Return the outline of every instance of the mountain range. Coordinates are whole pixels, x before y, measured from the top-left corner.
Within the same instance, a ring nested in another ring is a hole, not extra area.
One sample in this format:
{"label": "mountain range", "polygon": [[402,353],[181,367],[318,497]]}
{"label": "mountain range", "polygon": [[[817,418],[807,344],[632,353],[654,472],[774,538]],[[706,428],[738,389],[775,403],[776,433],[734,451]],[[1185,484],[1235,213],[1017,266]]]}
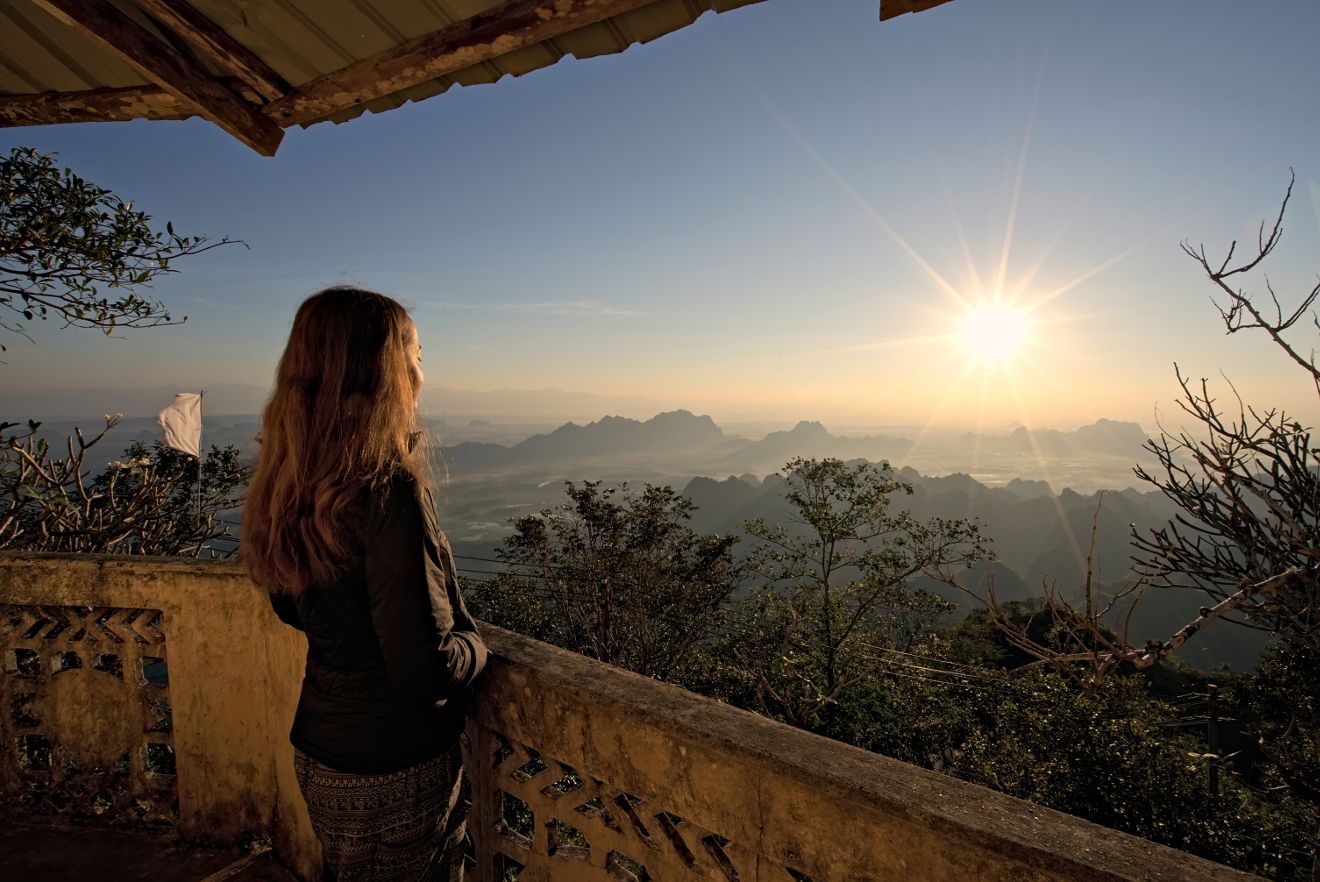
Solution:
{"label": "mountain range", "polygon": [[[585,425],[569,422],[548,433],[535,435],[509,446],[485,442],[465,442],[442,448],[451,475],[457,479],[473,477],[489,470],[607,458],[617,461],[643,461],[656,466],[701,465],[701,471],[752,472],[775,471],[794,456],[825,456],[906,462],[918,446],[910,439],[884,435],[853,437],[834,435],[818,421],[801,421],[789,430],[770,432],[758,441],[727,434],[708,416],[699,416],[683,409],[662,413],[645,421],[611,415]],[[1103,419],[1073,431],[1018,429],[1006,436],[961,436],[964,452],[974,449],[987,455],[1032,455],[1054,457],[1099,456],[1125,457],[1130,462],[1139,455],[1146,435],[1138,424]]]}

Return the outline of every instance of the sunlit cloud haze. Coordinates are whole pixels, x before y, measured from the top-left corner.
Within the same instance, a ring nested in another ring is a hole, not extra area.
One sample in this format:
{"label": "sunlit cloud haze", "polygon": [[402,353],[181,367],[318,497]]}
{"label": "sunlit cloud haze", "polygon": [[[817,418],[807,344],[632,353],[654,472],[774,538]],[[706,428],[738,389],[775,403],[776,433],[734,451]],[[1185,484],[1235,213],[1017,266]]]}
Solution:
{"label": "sunlit cloud haze", "polygon": [[[246,242],[184,261],[154,292],[188,322],[114,337],[35,326],[35,345],[13,338],[0,369],[0,394],[43,387],[268,386],[296,304],[322,286],[349,282],[392,293],[411,305],[423,340],[428,382],[443,390],[558,389],[631,399],[639,409],[684,407],[723,419],[819,419],[860,425],[1069,426],[1104,416],[1152,423],[1174,406],[1174,361],[1195,377],[1228,375],[1246,398],[1284,405],[1314,422],[1315,391],[1262,336],[1224,336],[1208,283],[1178,246],[1186,239],[1217,256],[1276,212],[1292,167],[1298,176],[1283,242],[1267,269],[1280,295],[1308,290],[1320,269],[1320,57],[1320,5],[1310,0],[1247,4],[1215,0],[1104,3],[958,0],[931,11],[880,24],[874,0],[774,0],[719,16],[618,56],[574,62],[345,123],[290,131],[276,159],[264,159],[201,120],[0,130],[0,147],[31,144],[188,234],[228,235]],[[1017,345],[976,346],[976,322],[995,338],[1019,337]]]}

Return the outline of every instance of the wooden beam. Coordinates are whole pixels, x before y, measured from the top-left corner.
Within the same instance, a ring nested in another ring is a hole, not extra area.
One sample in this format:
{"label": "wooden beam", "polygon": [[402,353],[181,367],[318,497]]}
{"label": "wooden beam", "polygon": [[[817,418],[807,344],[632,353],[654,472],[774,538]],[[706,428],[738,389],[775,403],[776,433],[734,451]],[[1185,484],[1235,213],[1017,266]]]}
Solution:
{"label": "wooden beam", "polygon": [[951,0],[880,0],[879,15],[881,21],[888,20],[904,14],[921,12],[943,4]]}
{"label": "wooden beam", "polygon": [[34,94],[0,95],[0,127],[103,121],[120,121],[136,119],[181,119],[196,115],[198,111],[194,105],[156,86],[152,85],[121,88],[106,88],[73,92],[50,92]]}
{"label": "wooden beam", "polygon": [[136,5],[203,55],[247,85],[266,102],[281,97],[290,89],[289,84],[260,58],[236,40],[209,18],[184,0],[135,0]]}
{"label": "wooden beam", "polygon": [[648,5],[658,0],[509,0],[498,7],[417,38],[294,88],[289,94],[268,104],[264,113],[284,127],[309,123],[334,113],[495,58],[499,56]]}
{"label": "wooden beam", "polygon": [[173,49],[105,0],[32,0],[35,4],[92,40],[108,48],[146,78],[172,94],[194,105],[198,112],[263,155],[274,155],[284,134],[281,128],[262,115],[260,111],[183,58]]}

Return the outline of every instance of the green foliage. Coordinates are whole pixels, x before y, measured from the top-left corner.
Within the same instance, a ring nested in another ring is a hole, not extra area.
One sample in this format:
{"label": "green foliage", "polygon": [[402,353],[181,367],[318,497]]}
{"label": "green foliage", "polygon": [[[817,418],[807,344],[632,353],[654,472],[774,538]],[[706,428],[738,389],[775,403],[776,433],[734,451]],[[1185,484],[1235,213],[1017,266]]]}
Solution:
{"label": "green foliage", "polygon": [[[1278,766],[1260,749],[1272,742],[1271,730],[1286,730],[1295,720],[1314,719],[1316,673],[1280,661],[1282,679],[1275,691],[1261,688],[1272,661],[1246,675],[1195,671],[1171,657],[1142,671],[1125,664],[1088,689],[1078,689],[1077,671],[1068,667],[1019,670],[1033,658],[1014,645],[986,610],[978,610],[947,629],[931,647],[952,664],[1019,672],[1011,677],[972,677],[951,686],[898,682],[891,693],[902,717],[919,722],[879,736],[868,748],[949,772],[995,789],[1275,879],[1310,880],[1309,840],[1317,820],[1313,801],[1292,795],[1279,779]],[[1043,645],[1064,646],[1043,603],[1006,603],[1000,610],[1009,625]],[[1205,740],[1208,707],[1204,691],[1211,682],[1223,686],[1216,748]],[[1294,726],[1297,746],[1315,748],[1303,725]],[[1219,767],[1217,798],[1210,787],[1212,763]]]}
{"label": "green foliage", "polygon": [[737,536],[702,536],[687,526],[694,504],[670,488],[647,484],[640,494],[629,494],[627,487],[602,488],[600,482],[566,483],[567,502],[558,508],[515,520],[499,555],[514,571],[499,576],[493,583],[469,588],[470,603],[480,617],[645,675],[680,680],[701,675],[702,647],[724,621],[723,609],[737,581],[732,552]]}
{"label": "green foliage", "polygon": [[0,423],[0,548],[11,550],[169,555],[222,556],[233,550],[217,546],[217,540],[228,539],[228,527],[217,519],[220,513],[238,508],[249,474],[235,446],[213,447],[200,467],[197,459],[156,442],[150,447],[136,441],[102,470],[94,473],[86,461],[89,453],[119,421],[118,415],[106,417],[105,428],[89,440],[78,429],[68,442],[65,455],[56,455],[46,441],[35,436],[40,424],[29,421],[27,434],[3,435],[14,423]]}
{"label": "green foliage", "polygon": [[887,464],[796,458],[784,466],[790,515],[788,526],[754,519],[745,526],[755,543],[749,566],[764,582],[738,610],[740,638],[733,651],[764,712],[801,727],[818,728],[842,694],[874,677],[882,649],[907,646],[934,626],[953,606],[930,592],[915,589],[908,583],[919,574],[950,584],[955,569],[990,556],[976,522],[935,518],[923,522],[893,505],[894,494],[911,494],[912,486],[896,479]]}
{"label": "green foliage", "polygon": [[1295,642],[1278,641],[1271,646],[1262,662],[1252,674],[1243,696],[1243,710],[1254,722],[1253,728],[1268,764],[1262,783],[1267,786],[1282,786],[1320,811],[1320,716],[1320,655]]}
{"label": "green foliage", "polygon": [[[162,274],[176,271],[172,261],[232,242],[177,235],[169,223],[163,233],[152,230],[149,216],[110,192],[81,178],[68,169],[58,170],[51,155],[19,147],[0,160],[0,306],[26,321],[58,317],[67,326],[99,328],[108,334],[116,327],[150,327],[174,321],[163,303],[144,298],[135,291]],[[23,334],[22,325],[0,323],[6,330]]]}
{"label": "green foliage", "polygon": [[1222,777],[1217,798],[1209,790],[1208,765],[1212,760],[1203,741],[1181,728],[1173,707],[1149,693],[1144,676],[1110,677],[1097,690],[1079,695],[1074,682],[1057,670],[1039,669],[1011,678],[973,678],[964,683],[936,686],[927,681],[900,680],[891,687],[890,696],[899,724],[889,731],[877,731],[870,748],[1060,811],[1276,879],[1309,880],[1309,855],[1300,850],[1315,822],[1314,814],[1299,801],[1251,789],[1231,775]]}

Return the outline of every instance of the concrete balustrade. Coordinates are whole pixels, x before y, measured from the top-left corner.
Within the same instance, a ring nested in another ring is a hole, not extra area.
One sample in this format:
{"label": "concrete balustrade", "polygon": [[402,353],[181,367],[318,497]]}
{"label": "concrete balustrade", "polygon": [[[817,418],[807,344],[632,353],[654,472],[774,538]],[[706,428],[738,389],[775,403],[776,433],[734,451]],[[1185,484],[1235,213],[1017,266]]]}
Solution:
{"label": "concrete balustrade", "polygon": [[[1255,877],[957,780],[808,734],[497,628],[487,627],[492,663],[482,679],[467,733],[477,864],[469,874],[481,882],[500,880],[506,867],[522,867],[520,881],[687,880],[813,882],[1087,882],[1225,882]],[[19,820],[64,816],[112,826],[174,826],[185,839],[228,844],[268,835],[285,863],[303,878],[315,878],[319,852],[298,793],[287,734],[298,690],[306,641],[275,618],[262,595],[233,563],[176,559],[0,554],[0,700],[4,812]]]}

